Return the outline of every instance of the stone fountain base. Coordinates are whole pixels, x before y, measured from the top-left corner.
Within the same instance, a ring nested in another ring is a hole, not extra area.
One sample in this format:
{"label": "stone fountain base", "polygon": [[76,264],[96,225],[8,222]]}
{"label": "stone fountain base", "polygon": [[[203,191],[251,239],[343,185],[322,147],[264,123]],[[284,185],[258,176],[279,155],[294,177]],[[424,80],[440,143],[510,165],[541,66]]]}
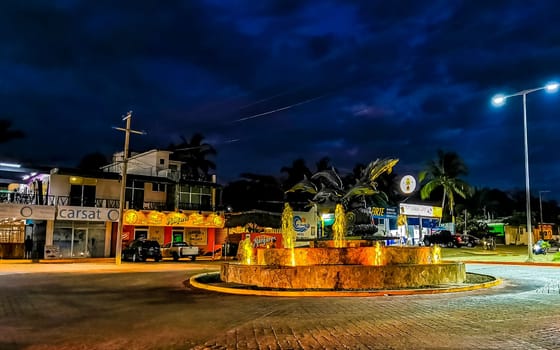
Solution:
{"label": "stone fountain base", "polygon": [[220,279],[224,282],[242,284],[261,288],[286,289],[318,289],[341,290],[384,289],[417,288],[448,284],[463,283],[466,278],[465,264],[460,263],[418,264],[376,266],[350,265],[279,266],[245,265],[234,263],[224,263],[221,267]]}
{"label": "stone fountain base", "polygon": [[239,263],[224,263],[221,267],[220,278],[223,282],[240,284],[262,288],[281,289],[318,289],[341,290],[382,289],[420,288],[422,287],[463,283],[466,279],[466,269],[464,264],[459,262],[449,263],[438,263],[434,257],[432,249],[428,247],[393,247],[315,248],[277,249],[257,249],[255,266]]}

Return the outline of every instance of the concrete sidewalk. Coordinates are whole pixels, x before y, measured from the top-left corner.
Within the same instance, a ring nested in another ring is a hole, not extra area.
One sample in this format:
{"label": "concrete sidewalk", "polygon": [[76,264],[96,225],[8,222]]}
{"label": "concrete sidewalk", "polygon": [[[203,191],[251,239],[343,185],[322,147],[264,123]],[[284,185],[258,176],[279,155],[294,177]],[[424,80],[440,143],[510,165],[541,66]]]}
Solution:
{"label": "concrete sidewalk", "polygon": [[[528,250],[527,246],[512,246],[498,245],[495,250],[485,250],[480,247],[468,248],[442,248],[442,254],[443,260],[479,263],[525,264],[532,264],[544,266],[560,266],[560,253],[552,253],[544,255],[533,255],[533,262],[528,262]],[[22,263],[41,263],[45,264],[66,263],[115,263],[115,257],[103,258],[47,259],[0,259],[0,264],[5,263],[13,264]],[[195,260],[200,261],[212,261],[216,262],[225,261],[220,257],[214,259],[210,256],[200,256]],[[554,261],[555,256],[558,256],[558,260]],[[164,261],[173,261],[170,259],[164,259]],[[229,257],[227,261],[232,261]]]}
{"label": "concrete sidewalk", "polygon": [[528,265],[551,266],[560,266],[560,253],[541,254],[537,255],[533,254],[533,261],[528,261],[528,246],[512,246],[498,245],[495,250],[485,250],[480,247],[470,248],[442,248],[442,252],[443,260],[468,262],[477,263],[487,263],[510,264]]}

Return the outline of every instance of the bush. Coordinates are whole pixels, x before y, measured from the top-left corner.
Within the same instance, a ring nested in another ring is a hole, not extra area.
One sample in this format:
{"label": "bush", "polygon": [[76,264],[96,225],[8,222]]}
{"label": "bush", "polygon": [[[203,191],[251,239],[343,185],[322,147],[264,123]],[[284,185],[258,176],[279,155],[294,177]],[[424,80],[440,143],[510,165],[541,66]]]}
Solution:
{"label": "bush", "polygon": [[553,261],[560,261],[560,252],[558,252],[554,254],[552,260]]}

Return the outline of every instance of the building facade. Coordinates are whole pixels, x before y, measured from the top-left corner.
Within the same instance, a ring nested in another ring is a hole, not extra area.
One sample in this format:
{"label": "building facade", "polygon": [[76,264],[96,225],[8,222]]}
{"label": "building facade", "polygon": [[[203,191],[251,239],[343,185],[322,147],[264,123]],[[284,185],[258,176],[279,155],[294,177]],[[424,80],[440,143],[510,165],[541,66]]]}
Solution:
{"label": "building facade", "polygon": [[[93,172],[74,169],[55,168],[7,185],[0,193],[0,258],[22,258],[24,254],[24,240],[29,235],[34,241],[33,257],[41,259],[114,257],[118,230],[121,183],[122,153],[113,156],[113,163]],[[217,199],[221,190],[214,177],[209,182],[182,180],[180,174],[180,163],[169,159],[170,151],[152,150],[130,156],[125,189],[125,207],[123,218],[123,246],[135,239],[144,238],[154,239],[164,244],[172,240],[185,240],[200,247],[203,252],[214,251],[215,246],[221,246],[222,242],[216,243],[216,238],[223,240],[221,233],[224,223],[224,217]]]}

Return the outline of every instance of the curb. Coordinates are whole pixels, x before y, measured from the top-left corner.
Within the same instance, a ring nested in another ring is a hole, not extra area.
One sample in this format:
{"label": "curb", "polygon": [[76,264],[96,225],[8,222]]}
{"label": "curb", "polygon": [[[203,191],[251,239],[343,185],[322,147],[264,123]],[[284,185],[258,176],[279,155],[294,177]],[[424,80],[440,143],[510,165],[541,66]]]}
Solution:
{"label": "curb", "polygon": [[367,297],[390,296],[416,295],[421,294],[432,294],[449,293],[471,291],[486,288],[490,288],[501,284],[502,280],[497,278],[493,281],[477,284],[458,287],[423,289],[391,290],[361,291],[285,291],[263,290],[255,290],[223,287],[205,284],[197,281],[197,279],[202,277],[219,274],[219,272],[210,272],[192,276],[189,280],[190,285],[196,288],[214,292],[240,295],[263,296],[286,297]]}
{"label": "curb", "polygon": [[560,267],[560,263],[538,262],[523,262],[501,261],[488,261],[468,260],[452,260],[462,262],[466,264],[481,264],[504,265],[514,265],[531,266],[554,267]]}

